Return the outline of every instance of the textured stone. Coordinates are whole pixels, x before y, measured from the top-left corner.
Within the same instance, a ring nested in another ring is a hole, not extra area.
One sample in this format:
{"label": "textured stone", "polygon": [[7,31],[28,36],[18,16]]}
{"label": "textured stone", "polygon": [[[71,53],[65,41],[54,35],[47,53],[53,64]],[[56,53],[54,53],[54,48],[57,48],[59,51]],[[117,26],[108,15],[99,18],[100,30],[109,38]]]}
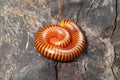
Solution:
{"label": "textured stone", "polygon": [[[0,0],[0,80],[120,80],[120,34],[119,36],[120,28],[120,1],[118,0],[89,0],[91,1],[85,0]],[[34,47],[34,36],[39,29],[46,25],[51,24],[57,23],[62,19],[70,19],[78,23],[83,30],[86,36],[87,40],[87,44],[86,48],[79,57],[79,58],[71,62],[67,63],[56,62],[45,58],[38,54]],[[78,14],[79,8],[80,9],[79,16]],[[116,27],[114,31],[114,29],[115,25]],[[116,8],[117,6],[117,10],[116,12]],[[112,32],[114,32],[113,36]]]}

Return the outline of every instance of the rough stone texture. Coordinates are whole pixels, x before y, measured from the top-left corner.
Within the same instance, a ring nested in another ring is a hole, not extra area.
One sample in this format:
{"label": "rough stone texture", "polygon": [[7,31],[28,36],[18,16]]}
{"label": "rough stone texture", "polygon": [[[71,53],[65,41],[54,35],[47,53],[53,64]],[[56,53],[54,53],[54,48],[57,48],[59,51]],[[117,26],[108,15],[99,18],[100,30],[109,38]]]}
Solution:
{"label": "rough stone texture", "polygon": [[[120,0],[0,0],[0,80],[120,80]],[[45,58],[38,54],[36,50],[34,48],[34,36],[39,29],[44,26],[53,23],[57,23],[62,19],[70,19],[74,21],[77,21],[85,33],[87,40],[87,44],[86,48],[79,58],[74,61],[67,63],[62,63],[53,61]],[[79,10],[80,8],[79,16],[77,16]],[[77,20],[78,17],[78,22]]]}

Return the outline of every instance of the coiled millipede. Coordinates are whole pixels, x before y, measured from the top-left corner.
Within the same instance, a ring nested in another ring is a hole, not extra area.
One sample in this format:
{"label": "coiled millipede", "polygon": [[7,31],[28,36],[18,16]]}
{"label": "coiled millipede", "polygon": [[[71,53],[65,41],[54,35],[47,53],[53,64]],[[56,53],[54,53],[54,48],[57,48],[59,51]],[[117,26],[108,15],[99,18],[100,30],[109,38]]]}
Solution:
{"label": "coiled millipede", "polygon": [[57,25],[49,25],[44,27],[38,31],[35,37],[34,43],[35,45],[35,47],[39,53],[45,57],[46,57],[53,60],[58,61],[66,62],[76,59],[81,53],[84,50],[86,42],[85,37],[81,29],[79,29],[78,25],[70,20],[63,20]]}

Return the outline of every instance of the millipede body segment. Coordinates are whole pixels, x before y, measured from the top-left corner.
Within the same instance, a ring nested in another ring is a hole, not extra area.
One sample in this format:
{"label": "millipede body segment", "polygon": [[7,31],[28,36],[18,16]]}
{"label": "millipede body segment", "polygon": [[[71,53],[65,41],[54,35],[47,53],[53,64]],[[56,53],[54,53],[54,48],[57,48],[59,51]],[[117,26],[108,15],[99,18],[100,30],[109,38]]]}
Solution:
{"label": "millipede body segment", "polygon": [[60,61],[65,62],[70,61],[77,58],[81,53],[84,49],[86,43],[85,38],[85,37],[82,31],[78,26],[78,25],[70,20],[62,20],[59,24],[55,25],[49,25],[44,27],[38,31],[35,37],[34,42],[35,47],[40,54],[43,55],[43,56],[56,61]]}

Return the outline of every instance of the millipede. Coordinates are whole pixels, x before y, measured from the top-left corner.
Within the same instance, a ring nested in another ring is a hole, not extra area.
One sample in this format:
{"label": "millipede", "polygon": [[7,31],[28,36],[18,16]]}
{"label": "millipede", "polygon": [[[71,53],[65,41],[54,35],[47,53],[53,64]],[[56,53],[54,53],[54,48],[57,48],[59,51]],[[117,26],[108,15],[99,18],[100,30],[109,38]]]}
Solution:
{"label": "millipede", "polygon": [[77,58],[81,54],[85,47],[86,42],[84,33],[83,32],[78,25],[74,22],[70,20],[63,20],[58,24],[52,24],[44,27],[39,30],[35,36],[34,40],[34,44],[36,49],[38,52],[39,53],[43,56],[50,59],[57,61],[66,62],[71,61]]}

